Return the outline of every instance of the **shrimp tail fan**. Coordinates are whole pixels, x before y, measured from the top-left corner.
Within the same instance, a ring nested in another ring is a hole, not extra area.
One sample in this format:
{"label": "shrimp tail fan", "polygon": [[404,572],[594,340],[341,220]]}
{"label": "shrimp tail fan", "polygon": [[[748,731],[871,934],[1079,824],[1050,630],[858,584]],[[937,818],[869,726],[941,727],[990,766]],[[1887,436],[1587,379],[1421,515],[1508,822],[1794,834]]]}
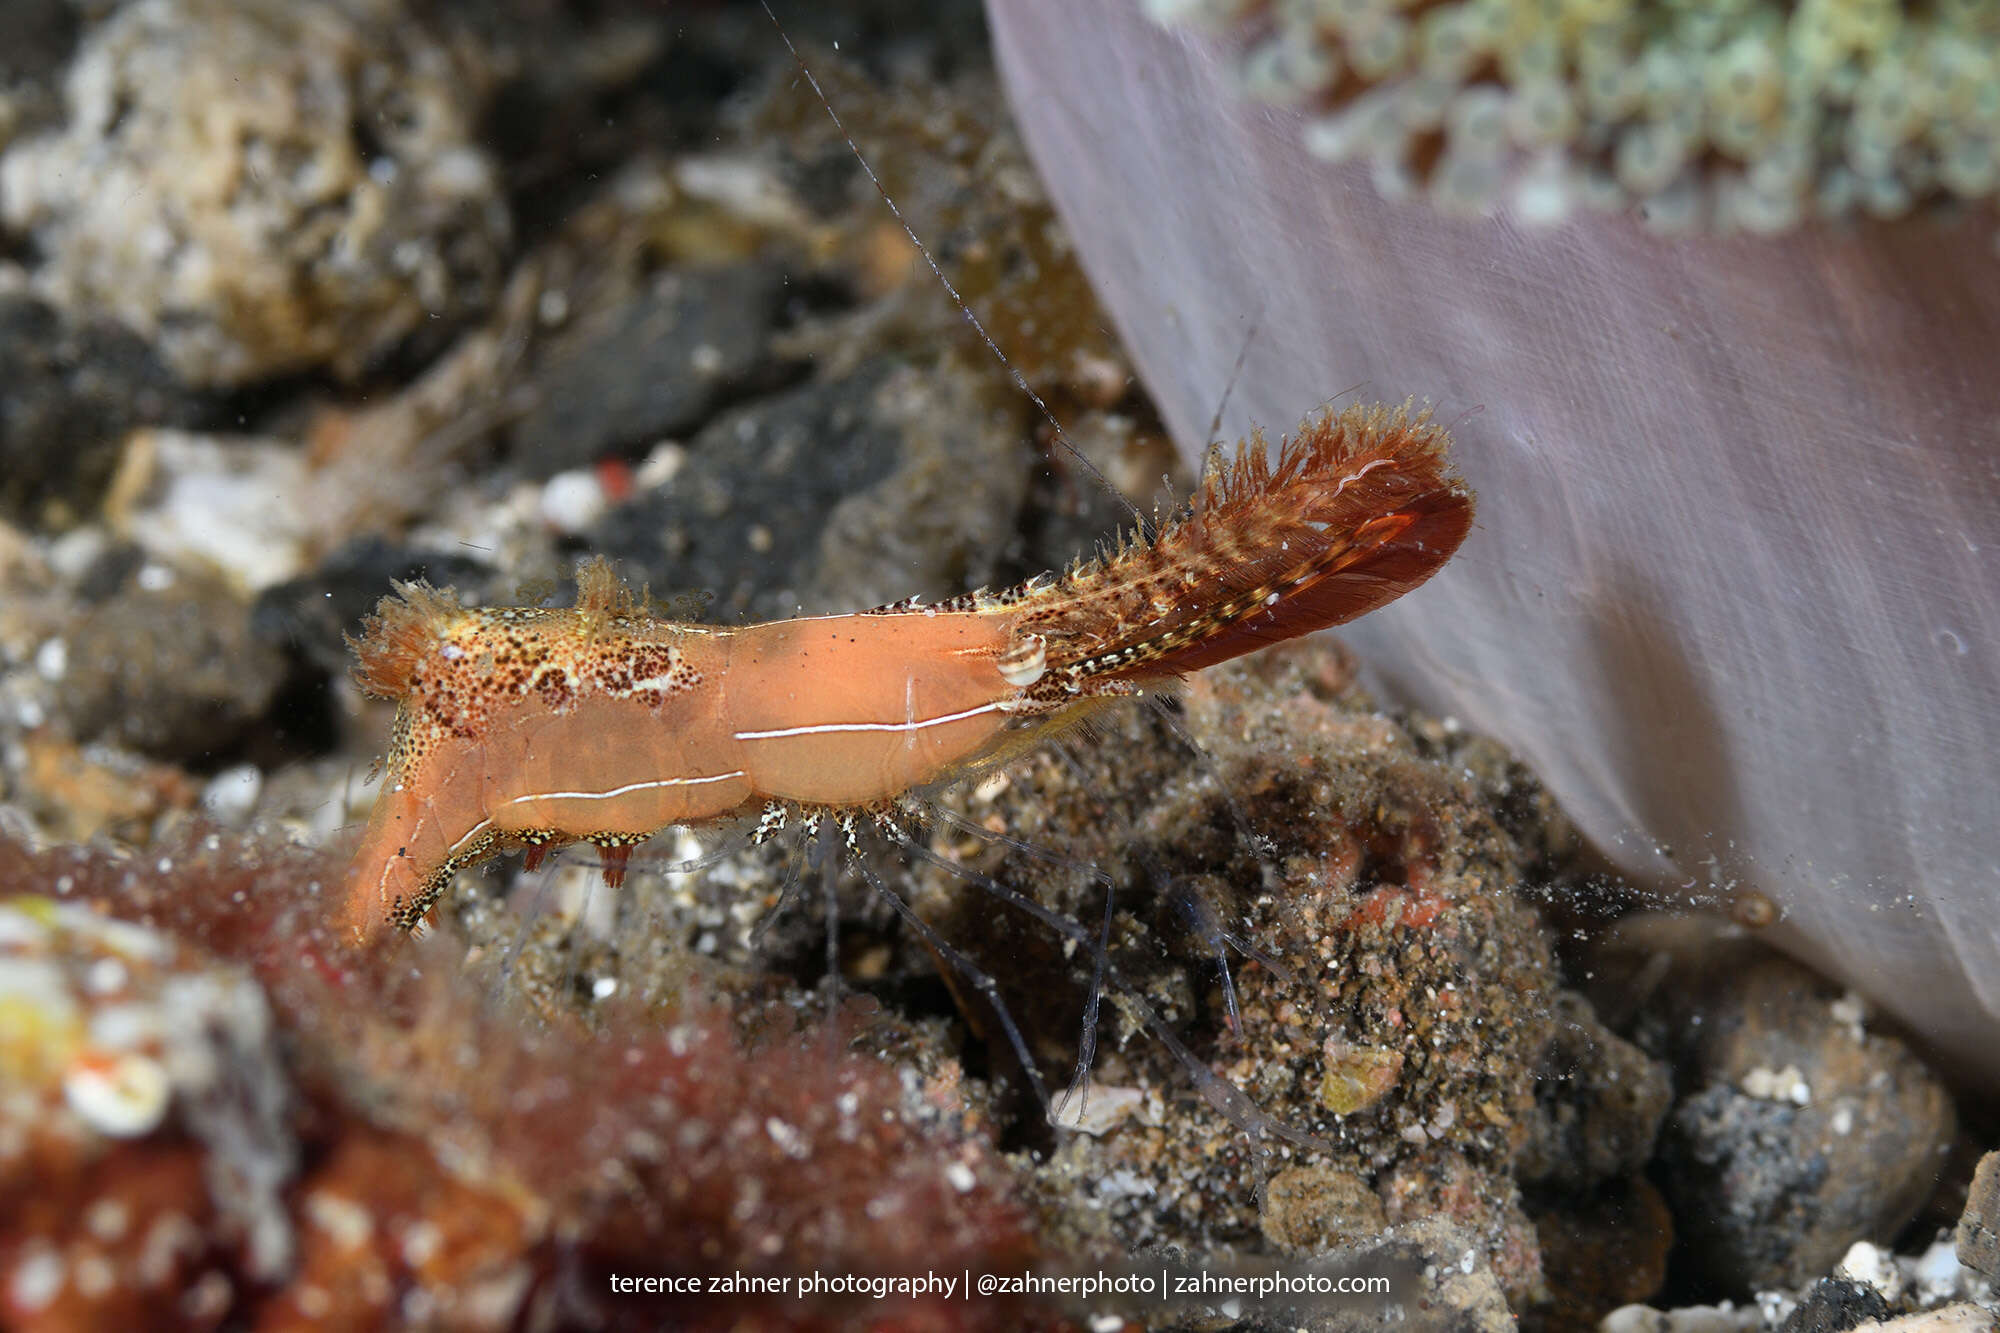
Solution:
{"label": "shrimp tail fan", "polygon": [[1447,432],[1407,402],[1402,408],[1358,406],[1309,419],[1272,454],[1258,435],[1231,462],[1211,465],[1192,504],[1150,538],[1127,536],[1107,555],[1076,566],[1049,587],[1029,626],[1048,640],[1050,664],[1093,679],[1138,681],[1180,675],[1355,618],[1384,605],[1428,580],[1457,550],[1473,523],[1474,495],[1449,466]]}

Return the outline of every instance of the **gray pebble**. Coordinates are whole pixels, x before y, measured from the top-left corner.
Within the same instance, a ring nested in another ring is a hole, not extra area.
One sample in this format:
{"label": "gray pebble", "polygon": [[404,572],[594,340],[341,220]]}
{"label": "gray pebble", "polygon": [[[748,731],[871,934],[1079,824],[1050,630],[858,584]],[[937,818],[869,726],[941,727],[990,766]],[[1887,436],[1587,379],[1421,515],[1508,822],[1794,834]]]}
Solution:
{"label": "gray pebble", "polygon": [[719,406],[758,387],[768,388],[791,372],[770,360],[767,344],[783,292],[777,269],[739,263],[712,269],[680,270],[665,274],[625,304],[592,316],[552,338],[534,379],[536,402],[514,429],[514,449],[526,474],[542,478],[607,457],[641,452],[664,437],[681,435],[704,423]]}
{"label": "gray pebble", "polygon": [[1988,1152],[1979,1160],[1968,1195],[1967,1203],[1956,1228],[1956,1253],[1959,1263],[1979,1273],[1990,1281],[2000,1283],[2000,1152]]}
{"label": "gray pebble", "polygon": [[1944,1084],[1896,1037],[1865,1029],[1859,1004],[1801,965],[1759,949],[1704,961],[1700,983],[1662,988],[1681,995],[1671,1019],[1689,1091],[1674,1109],[1662,1139],[1663,1183],[1690,1256],[1710,1280],[1736,1293],[1800,1285],[1822,1275],[1859,1239],[1888,1240],[1910,1220],[1934,1187],[1957,1122]]}

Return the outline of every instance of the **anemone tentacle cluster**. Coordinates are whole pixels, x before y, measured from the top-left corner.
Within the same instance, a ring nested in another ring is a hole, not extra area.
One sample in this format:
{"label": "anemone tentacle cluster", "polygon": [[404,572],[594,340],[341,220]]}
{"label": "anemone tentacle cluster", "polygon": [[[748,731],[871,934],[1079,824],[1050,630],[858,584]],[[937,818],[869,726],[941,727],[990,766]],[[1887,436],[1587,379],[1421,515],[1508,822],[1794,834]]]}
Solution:
{"label": "anemone tentacle cluster", "polygon": [[1995,0],[1235,0],[1146,0],[1154,18],[1228,34],[1245,91],[1264,100],[1313,109],[1305,131],[1311,151],[1333,161],[1369,161],[1385,193],[1421,193],[1444,210],[1475,215],[1503,205],[1525,218],[1551,222],[1579,207],[1631,207],[1662,229],[1782,231],[1814,217],[1901,216],[1918,207],[1955,200],[1991,204],[2000,181],[2000,3]]}

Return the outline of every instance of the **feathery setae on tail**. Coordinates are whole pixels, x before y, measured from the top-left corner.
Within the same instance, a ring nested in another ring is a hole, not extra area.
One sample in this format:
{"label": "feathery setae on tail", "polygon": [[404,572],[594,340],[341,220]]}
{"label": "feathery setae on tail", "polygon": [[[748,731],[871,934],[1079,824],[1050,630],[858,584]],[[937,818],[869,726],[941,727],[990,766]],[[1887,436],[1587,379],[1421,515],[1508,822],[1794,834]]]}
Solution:
{"label": "feathery setae on tail", "polygon": [[1192,504],[1149,541],[1127,537],[1115,552],[1077,566],[1041,591],[1021,625],[1046,639],[1048,664],[1076,680],[1139,680],[1182,674],[1360,616],[1422,584],[1444,564],[1464,539],[1473,519],[1474,495],[1448,466],[1448,437],[1430,415],[1402,407],[1357,406],[1309,420],[1270,457],[1259,434],[1231,462],[1210,467]]}

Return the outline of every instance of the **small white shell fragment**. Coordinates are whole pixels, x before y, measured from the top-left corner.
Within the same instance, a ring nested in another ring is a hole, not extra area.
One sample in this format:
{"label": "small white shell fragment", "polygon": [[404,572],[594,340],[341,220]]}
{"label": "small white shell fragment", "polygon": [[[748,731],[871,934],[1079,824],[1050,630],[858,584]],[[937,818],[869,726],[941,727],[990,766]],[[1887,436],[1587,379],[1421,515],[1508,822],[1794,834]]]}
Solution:
{"label": "small white shell fragment", "polygon": [[1790,1102],[1801,1107],[1810,1103],[1812,1090],[1797,1066],[1788,1065],[1777,1071],[1761,1066],[1749,1070],[1741,1079],[1740,1088],[1746,1095],[1762,1100]]}
{"label": "small white shell fragment", "polygon": [[137,1138],[152,1132],[163,1120],[172,1099],[172,1086],[167,1071],[156,1059],[134,1052],[122,1052],[113,1056],[84,1059],[64,1075],[63,1088],[66,1102],[75,1114],[97,1132],[113,1138]]}
{"label": "small white shell fragment", "polygon": [[167,429],[136,431],[128,440],[104,507],[113,532],[140,545],[161,564],[208,568],[249,594],[299,575],[306,567],[313,534],[317,531],[310,497],[317,494],[309,465],[298,448],[278,439],[215,437]]}
{"label": "small white shell fragment", "polygon": [[608,507],[608,500],[602,483],[593,471],[577,469],[558,473],[547,482],[540,496],[539,511],[542,520],[558,532],[573,536],[582,533],[600,518]]}
{"label": "small white shell fragment", "polygon": [[255,764],[241,764],[222,770],[211,779],[203,791],[201,803],[204,812],[219,823],[237,825],[249,817],[262,791],[263,773]]}
{"label": "small white shell fragment", "polygon": [[1835,1269],[1835,1275],[1874,1288],[1890,1303],[1896,1302],[1904,1292],[1905,1282],[1892,1253],[1867,1241],[1858,1241],[1849,1248]]}
{"label": "small white shell fragment", "polygon": [[1057,1099],[1050,1116],[1051,1123],[1060,1128],[1081,1132],[1096,1137],[1107,1133],[1136,1112],[1144,1097],[1138,1088],[1093,1084],[1087,1093]]}

